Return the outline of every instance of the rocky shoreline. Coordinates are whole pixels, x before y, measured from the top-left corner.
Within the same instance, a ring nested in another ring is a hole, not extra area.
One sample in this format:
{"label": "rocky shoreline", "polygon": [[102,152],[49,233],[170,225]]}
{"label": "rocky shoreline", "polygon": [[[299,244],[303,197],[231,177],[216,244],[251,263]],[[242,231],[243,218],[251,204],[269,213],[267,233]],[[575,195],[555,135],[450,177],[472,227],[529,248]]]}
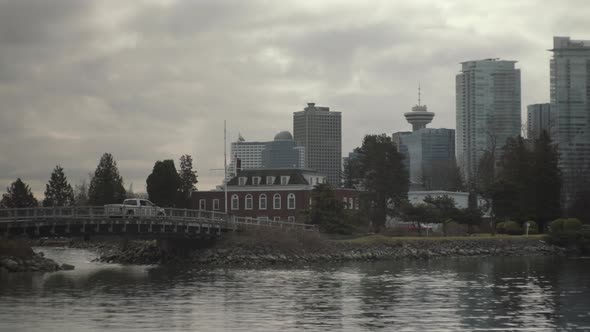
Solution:
{"label": "rocky shoreline", "polygon": [[0,243],[0,273],[7,272],[52,272],[62,270],[70,270],[74,269],[74,266],[67,264],[60,265],[51,259],[45,257],[43,252],[34,253],[28,241],[22,240],[2,240]]}
{"label": "rocky shoreline", "polygon": [[537,238],[525,239],[496,238],[478,239],[419,239],[365,243],[357,243],[350,241],[314,240],[311,246],[300,243],[294,247],[293,243],[262,242],[255,239],[235,237],[219,241],[209,248],[196,249],[181,254],[171,254],[161,251],[156,241],[131,241],[122,246],[116,243],[88,243],[76,246],[94,250],[99,256],[96,261],[111,263],[134,264],[173,264],[225,266],[248,266],[282,264],[297,264],[406,259],[431,259],[439,257],[462,257],[551,255],[566,256],[565,249],[545,243]]}

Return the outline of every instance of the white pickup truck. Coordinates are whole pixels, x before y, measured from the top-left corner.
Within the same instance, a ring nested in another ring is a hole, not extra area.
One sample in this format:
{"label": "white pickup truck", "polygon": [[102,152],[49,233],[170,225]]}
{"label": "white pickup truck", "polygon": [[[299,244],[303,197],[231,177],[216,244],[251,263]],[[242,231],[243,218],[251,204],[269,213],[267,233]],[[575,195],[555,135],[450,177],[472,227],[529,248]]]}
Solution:
{"label": "white pickup truck", "polygon": [[112,217],[129,217],[146,216],[161,217],[165,216],[165,210],[157,206],[148,200],[136,198],[130,199],[125,199],[123,204],[110,204],[104,206],[105,210],[105,215]]}

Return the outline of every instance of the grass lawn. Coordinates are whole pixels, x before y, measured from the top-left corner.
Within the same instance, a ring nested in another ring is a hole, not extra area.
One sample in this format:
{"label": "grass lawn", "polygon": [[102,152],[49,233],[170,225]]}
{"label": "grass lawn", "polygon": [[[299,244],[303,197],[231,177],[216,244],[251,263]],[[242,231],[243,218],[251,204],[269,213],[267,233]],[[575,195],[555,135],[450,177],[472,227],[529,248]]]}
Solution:
{"label": "grass lawn", "polygon": [[494,236],[490,234],[477,234],[473,236],[461,236],[439,237],[393,237],[377,234],[373,235],[368,235],[352,239],[340,240],[337,241],[359,244],[367,244],[390,243],[409,241],[436,241],[463,240],[467,241],[490,240],[498,239],[499,240],[528,240],[533,239],[542,240],[544,236],[543,234],[531,235],[527,236],[523,235],[518,236],[499,234]]}

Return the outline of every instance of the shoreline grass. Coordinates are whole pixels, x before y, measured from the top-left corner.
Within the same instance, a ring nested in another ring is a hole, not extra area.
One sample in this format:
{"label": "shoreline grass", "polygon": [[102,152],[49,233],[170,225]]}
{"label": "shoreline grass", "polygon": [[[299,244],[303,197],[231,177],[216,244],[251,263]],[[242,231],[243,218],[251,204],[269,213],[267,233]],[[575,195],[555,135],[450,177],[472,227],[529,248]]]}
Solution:
{"label": "shoreline grass", "polygon": [[353,239],[333,240],[333,241],[338,242],[358,244],[369,244],[392,243],[419,241],[438,241],[442,242],[447,241],[478,241],[501,240],[511,240],[515,241],[530,240],[542,240],[545,236],[542,234],[528,235],[512,235],[498,234],[494,235],[488,234],[480,234],[473,236],[460,236],[438,237],[395,237],[377,234],[358,237]]}

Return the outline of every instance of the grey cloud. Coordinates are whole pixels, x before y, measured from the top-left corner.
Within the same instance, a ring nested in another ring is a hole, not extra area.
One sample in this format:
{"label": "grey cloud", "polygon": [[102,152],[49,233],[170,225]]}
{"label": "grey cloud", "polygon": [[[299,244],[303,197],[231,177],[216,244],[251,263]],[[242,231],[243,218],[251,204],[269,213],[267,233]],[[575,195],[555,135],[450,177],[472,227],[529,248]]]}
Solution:
{"label": "grey cloud", "polygon": [[[113,152],[127,185],[133,181],[135,191],[141,191],[155,160],[176,159],[183,153],[193,154],[199,174],[199,189],[213,188],[221,179],[220,167],[223,161],[223,119],[227,119],[230,142],[240,132],[249,140],[269,140],[280,130],[291,130],[292,114],[311,100],[343,112],[344,154],[361,143],[363,135],[409,129],[402,115],[416,102],[416,85],[421,81],[425,101],[436,114],[433,126],[454,128],[454,77],[461,61],[479,58],[500,57],[518,60],[523,71],[523,104],[548,100],[548,60],[552,34],[568,34],[581,39],[589,26],[581,9],[572,14],[569,5],[589,9],[585,1],[560,4],[540,4],[535,0],[483,5],[465,0],[416,4],[409,1],[340,3],[332,8],[300,2],[258,1],[178,1],[163,5],[150,2],[25,1],[5,0],[0,3],[0,189],[18,177],[32,184],[36,193],[41,193],[54,165],[60,163],[73,183],[93,172],[102,152]],[[516,13],[534,13],[525,17]]]}

